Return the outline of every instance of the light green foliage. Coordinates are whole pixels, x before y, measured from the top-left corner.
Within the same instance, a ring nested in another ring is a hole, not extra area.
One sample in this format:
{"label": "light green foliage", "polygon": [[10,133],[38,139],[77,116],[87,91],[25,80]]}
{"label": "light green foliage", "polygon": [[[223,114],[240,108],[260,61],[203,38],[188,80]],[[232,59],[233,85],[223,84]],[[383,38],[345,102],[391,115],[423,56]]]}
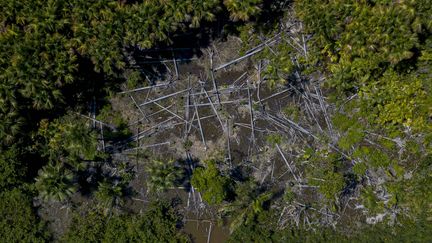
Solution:
{"label": "light green foliage", "polygon": [[[394,129],[396,125],[402,125],[406,127],[410,127],[416,131],[420,131],[427,127],[427,119],[426,115],[431,112],[424,106],[431,105],[427,101],[427,92],[421,83],[427,81],[419,79],[413,75],[399,75],[393,71],[386,71],[381,78],[376,81],[372,81],[360,89],[359,94],[362,101],[361,107],[363,111],[362,115],[369,118],[373,122],[390,129]],[[430,80],[426,82],[432,82]]]}
{"label": "light green foliage", "polygon": [[358,158],[362,160],[372,167],[375,168],[381,167],[385,167],[389,166],[392,162],[390,158],[389,158],[387,154],[375,148],[365,146],[361,146],[354,151],[353,156]]}
{"label": "light green foliage", "polygon": [[[327,171],[324,175],[323,180],[325,181],[321,181],[318,185],[320,185],[319,190],[327,199],[332,200],[340,193],[345,186],[345,181],[344,177],[340,173]],[[315,183],[310,183],[313,184]]]}
{"label": "light green foliage", "polygon": [[256,31],[254,24],[250,22],[243,25],[238,25],[237,29],[239,33],[239,38],[245,43],[247,43],[247,45],[242,45],[241,49],[239,50],[239,54],[241,55],[245,55],[247,51],[251,48],[260,44],[260,40],[257,37],[255,33]]}
{"label": "light green foliage", "polygon": [[53,121],[43,120],[40,122],[38,134],[39,141],[38,145],[43,155],[54,161],[60,160],[62,158],[66,158],[68,163],[74,165],[81,160],[94,160],[98,154],[97,147],[97,141],[95,133],[91,131],[83,121],[73,116],[66,116],[64,117]]}
{"label": "light green foliage", "polygon": [[394,150],[396,148],[396,144],[395,142],[388,139],[382,138],[378,138],[377,142],[382,146],[385,148],[389,150]]}
{"label": "light green foliage", "polygon": [[337,113],[333,116],[332,121],[333,125],[339,129],[340,130],[344,132],[348,131],[351,128],[355,126],[358,126],[358,123],[352,118],[348,117],[348,116],[341,113]]}
{"label": "light green foliage", "polygon": [[282,113],[291,119],[296,122],[298,122],[301,116],[303,115],[301,111],[300,107],[299,107],[295,104],[290,104],[284,108]]}
{"label": "light green foliage", "polygon": [[17,188],[14,189],[9,191],[5,190],[0,193],[0,237],[2,242],[47,242],[50,237],[44,225],[39,220],[32,206],[32,200],[28,193]]}
{"label": "light green foliage", "polygon": [[183,174],[182,169],[175,166],[175,161],[173,160],[164,161],[160,160],[152,160],[147,169],[148,177],[148,187],[150,191],[157,192],[162,192],[174,187],[176,181],[180,179]]}
{"label": "light green foliage", "polygon": [[222,203],[226,199],[227,199],[231,189],[231,183],[230,178],[222,175],[216,166],[216,162],[212,160],[205,161],[206,168],[200,167],[195,169],[191,181],[191,185],[195,187],[198,191],[202,193],[202,197],[206,202],[210,204],[215,205]]}
{"label": "light green foliage", "polygon": [[393,170],[395,174],[394,177],[399,178],[400,178],[404,175],[405,171],[404,167],[401,166],[397,164],[393,164],[392,167]]}
{"label": "light green foliage", "polygon": [[432,29],[431,21],[426,17],[431,9],[423,6],[428,1],[408,1],[398,4],[390,1],[386,2],[378,2],[369,5],[367,1],[341,1],[321,2],[314,0],[301,0],[296,2],[296,9],[299,16],[307,25],[308,29],[316,34],[313,40],[314,48],[325,47],[320,51],[321,55],[330,57],[332,62],[338,65],[332,66],[332,70],[339,72],[343,69],[348,72],[345,77],[365,78],[361,75],[369,75],[371,70],[383,68],[380,64],[387,62],[394,65],[413,56],[412,48],[418,47],[420,34]]}
{"label": "light green foliage", "polygon": [[429,55],[431,48],[430,33],[432,29],[432,22],[428,16],[432,15],[432,10],[428,1],[405,1],[398,3],[391,1],[344,1],[340,0],[323,2],[315,0],[298,0],[295,7],[298,15],[304,22],[308,32],[314,34],[310,46],[311,53],[324,69],[330,72],[331,76],[328,84],[337,90],[338,95],[342,95],[348,92],[358,92],[360,101],[359,106],[362,116],[370,123],[381,128],[392,130],[397,129],[402,126],[410,127],[417,131],[431,130],[431,123],[427,124],[427,118],[430,114],[431,98],[427,94],[431,92],[430,81],[430,70],[423,67],[430,65]]}
{"label": "light green foliage", "polygon": [[312,163],[310,168],[309,166],[307,169],[309,181],[310,185],[318,186],[318,191],[324,195],[326,199],[332,201],[336,199],[345,186],[345,179],[343,174],[340,170],[342,162],[342,159],[339,154],[325,150],[321,151],[316,151],[312,154],[308,154],[308,160]]}
{"label": "light green foliage", "polygon": [[366,171],[367,171],[367,167],[366,163],[362,162],[360,162],[356,163],[353,167],[353,172],[357,175],[361,177],[361,176],[365,175]]}
{"label": "light green foliage", "polygon": [[283,137],[281,135],[277,134],[271,134],[266,137],[267,144],[268,143],[273,146],[276,144],[281,144]]}
{"label": "light green foliage", "polygon": [[[269,58],[270,63],[264,71],[264,74],[268,76],[269,87],[272,88],[276,86],[277,84],[284,85],[288,82],[290,82],[288,79],[291,74],[292,76],[294,71],[300,71],[299,67],[295,64],[294,59],[296,56],[296,52],[291,45],[285,43],[281,43],[271,48],[276,50],[273,52],[266,50],[261,55],[265,56],[265,57]],[[289,38],[284,34],[282,34],[282,38]]]}

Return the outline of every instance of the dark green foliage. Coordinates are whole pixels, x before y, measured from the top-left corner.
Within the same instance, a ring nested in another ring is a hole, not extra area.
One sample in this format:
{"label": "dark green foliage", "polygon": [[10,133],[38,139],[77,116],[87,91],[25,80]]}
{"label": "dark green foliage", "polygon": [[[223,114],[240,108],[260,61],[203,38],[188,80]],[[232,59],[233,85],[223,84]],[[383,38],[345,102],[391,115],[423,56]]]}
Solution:
{"label": "dark green foliage", "polygon": [[183,145],[186,150],[191,150],[189,149],[193,146],[193,142],[189,140],[186,140]]}
{"label": "dark green foliage", "polygon": [[[127,68],[124,49],[128,47],[150,48],[159,42],[169,42],[169,35],[178,30],[184,29],[190,25],[196,28],[203,21],[211,21],[215,19],[216,13],[222,9],[222,2],[217,0],[197,1],[166,1],[162,0],[138,2],[133,4],[120,1],[106,0],[96,2],[79,0],[69,1],[55,0],[48,3],[25,0],[21,1],[13,1],[0,2],[2,29],[0,43],[0,79],[3,84],[0,88],[1,101],[6,110],[1,112],[6,115],[12,113],[6,107],[14,107],[18,104],[26,106],[30,109],[45,110],[54,108],[58,104],[65,100],[61,89],[81,79],[77,73],[84,58],[90,60],[94,66],[95,71],[109,75],[113,75]],[[242,2],[238,1],[240,8],[235,4],[227,4],[242,18],[255,14],[260,10],[254,5],[255,1],[246,5]]]}
{"label": "dark green foliage", "polygon": [[432,204],[430,203],[432,199],[432,156],[430,155],[424,159],[419,162],[419,168],[413,172],[409,179],[400,180],[398,178],[388,185],[387,188],[392,195],[392,199],[391,204],[410,208],[412,214],[424,217],[430,221],[432,218]]}
{"label": "dark green foliage", "polygon": [[415,220],[406,219],[402,220],[400,225],[393,226],[389,226],[385,224],[381,224],[370,226],[364,226],[360,227],[357,232],[353,233],[345,242],[404,242],[429,242],[432,240],[432,236],[430,234],[432,225],[430,221],[421,216],[421,217]]}
{"label": "dark green foliage", "polygon": [[177,226],[181,218],[171,206],[167,203],[162,202],[158,202],[150,205],[148,211],[142,216],[133,218],[127,230],[130,232],[129,240],[133,242],[184,242],[188,241],[188,237],[184,234],[178,231]]}
{"label": "dark green foliage", "polygon": [[29,191],[22,191],[17,188],[12,190],[5,190],[0,193],[0,237],[2,242],[45,242],[49,240],[50,236],[47,232],[44,224],[40,222],[32,206],[32,200]]}
{"label": "dark green foliage", "polygon": [[[129,69],[126,62],[126,57],[131,54],[128,50],[149,48],[161,42],[167,43],[174,32],[186,30],[190,26],[197,27],[203,21],[214,21],[217,13],[222,10],[222,2],[217,0],[199,1],[167,1],[163,0],[138,2],[105,0],[96,2],[77,0],[70,1],[56,0],[47,2],[26,0],[0,1],[0,80],[0,136],[1,146],[8,146],[15,142],[26,141],[17,152],[22,153],[33,153],[57,162],[61,159],[75,166],[79,159],[93,160],[95,156],[95,140],[83,124],[75,121],[52,119],[63,115],[66,110],[75,110],[88,101],[84,93],[93,92],[98,79],[109,81],[126,79],[133,83],[139,79],[137,72]],[[130,132],[126,127],[124,122],[119,122],[117,131],[112,135],[115,139],[128,136]],[[6,165],[0,171],[12,171],[11,167]],[[40,125],[39,135],[35,136],[35,128]],[[24,167],[30,161],[21,161]]]}
{"label": "dark green foliage", "polygon": [[206,168],[199,167],[194,170],[192,178],[191,183],[198,191],[202,193],[202,197],[207,203],[215,205],[221,203],[228,198],[231,188],[231,182],[230,178],[222,175],[216,166],[216,162],[211,160],[205,162]]}
{"label": "dark green foliage", "polygon": [[21,184],[21,179],[22,181],[24,174],[25,176],[26,169],[19,159],[20,151],[18,146],[14,145],[10,147],[5,149],[0,149],[0,190],[3,190],[9,188],[18,184]]}
{"label": "dark green foliage", "polygon": [[187,242],[188,238],[185,234],[181,233],[177,227],[180,217],[172,207],[168,203],[162,202],[157,202],[151,204],[145,213],[140,215],[106,215],[96,210],[90,210],[83,215],[77,214],[75,215],[71,226],[68,232],[63,236],[63,241],[68,242]]}
{"label": "dark green foliage", "polygon": [[241,183],[238,183],[235,189],[235,193],[236,195],[235,200],[225,205],[219,210],[225,217],[229,217],[231,219],[230,226],[230,232],[236,232],[238,228],[247,225],[253,224],[261,214],[267,212],[269,206],[270,200],[274,194],[271,192],[266,192],[259,187],[258,183],[257,183],[251,179]]}
{"label": "dark green foliage", "polygon": [[130,231],[128,231],[127,216],[115,216],[113,217],[108,218],[110,219],[105,219],[107,220],[105,228],[100,230],[104,231],[104,235],[101,235],[100,242],[104,242],[108,243],[113,242],[128,242],[129,238]]}
{"label": "dark green foliage", "polygon": [[107,128],[108,127],[103,127],[104,131],[104,139],[108,141],[113,140],[111,141],[116,141],[130,137],[132,134],[127,123],[123,118],[121,114],[122,113],[118,111],[113,109],[112,105],[108,104],[110,105],[105,105],[99,112],[97,119],[106,123],[114,125],[115,129]]}
{"label": "dark green foliage", "polygon": [[134,194],[133,190],[129,187],[129,183],[135,178],[135,174],[132,167],[128,163],[124,162],[120,162],[115,164],[115,168],[112,172],[116,174],[106,175],[102,175],[101,179],[98,183],[97,188],[93,195],[96,200],[98,208],[102,210],[106,214],[110,212],[114,209],[121,209],[124,205],[127,198]]}
{"label": "dark green foliage", "polygon": [[[273,211],[267,211],[256,216],[254,220],[242,225],[230,235],[228,242],[281,242],[279,243],[287,242],[308,242],[312,243],[319,242],[349,242],[359,238],[357,237],[348,238],[350,236],[324,227],[318,231],[308,230],[301,227],[292,226],[285,229],[278,229],[276,220],[279,216]],[[355,235],[361,237],[361,235]],[[359,242],[363,242],[360,239]]]}
{"label": "dark green foliage", "polygon": [[105,216],[101,213],[95,210],[90,210],[82,215],[78,214],[74,215],[74,217],[71,225],[69,228],[68,232],[64,235],[63,240],[65,242],[101,242],[103,238],[105,228],[106,220]]}

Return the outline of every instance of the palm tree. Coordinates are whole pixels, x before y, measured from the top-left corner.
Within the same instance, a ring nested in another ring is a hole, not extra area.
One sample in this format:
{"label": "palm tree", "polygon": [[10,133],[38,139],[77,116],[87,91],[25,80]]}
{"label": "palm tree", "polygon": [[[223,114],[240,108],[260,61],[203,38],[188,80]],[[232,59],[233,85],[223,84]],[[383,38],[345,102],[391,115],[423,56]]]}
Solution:
{"label": "palm tree", "polygon": [[237,228],[245,223],[249,223],[252,220],[264,210],[264,206],[265,202],[269,201],[273,195],[271,192],[259,193],[257,189],[257,184],[253,180],[239,186],[236,191],[237,197],[235,202],[226,205],[220,209],[220,212],[226,215],[230,215],[233,219],[230,225],[230,231],[234,232]]}
{"label": "palm tree", "polygon": [[105,181],[99,183],[98,191],[95,194],[95,196],[101,206],[107,209],[121,205],[123,203],[122,198],[124,195],[124,186],[120,183],[116,181],[112,182],[111,182],[107,180],[103,180]]}
{"label": "palm tree", "polygon": [[50,200],[62,202],[69,197],[76,191],[76,187],[72,184],[73,176],[72,172],[64,168],[63,168],[61,164],[54,165],[48,164],[41,169],[35,183],[36,188],[39,192],[40,198],[46,201],[50,201]]}
{"label": "palm tree", "polygon": [[258,6],[263,1],[261,0],[224,0],[224,4],[230,12],[230,16],[234,21],[241,20],[247,21],[251,17],[258,14],[261,10]]}
{"label": "palm tree", "polygon": [[166,191],[166,190],[174,187],[175,181],[179,179],[183,174],[181,170],[174,165],[174,161],[172,160],[165,162],[158,160],[153,160],[147,169],[147,173],[149,174],[148,186],[149,190],[157,192]]}
{"label": "palm tree", "polygon": [[22,126],[24,122],[24,118],[20,117],[17,111],[13,111],[12,109],[4,113],[0,110],[0,138],[4,144],[12,144],[16,136],[20,133],[21,127]]}

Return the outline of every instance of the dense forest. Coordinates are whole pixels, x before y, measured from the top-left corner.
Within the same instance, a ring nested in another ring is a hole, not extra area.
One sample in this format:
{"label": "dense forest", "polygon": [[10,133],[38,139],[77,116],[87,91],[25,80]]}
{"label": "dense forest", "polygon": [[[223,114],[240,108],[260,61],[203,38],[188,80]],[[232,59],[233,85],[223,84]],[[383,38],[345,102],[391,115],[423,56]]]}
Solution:
{"label": "dense forest", "polygon": [[413,242],[432,242],[432,3],[428,0],[126,0],[71,1],[0,0],[0,242]]}

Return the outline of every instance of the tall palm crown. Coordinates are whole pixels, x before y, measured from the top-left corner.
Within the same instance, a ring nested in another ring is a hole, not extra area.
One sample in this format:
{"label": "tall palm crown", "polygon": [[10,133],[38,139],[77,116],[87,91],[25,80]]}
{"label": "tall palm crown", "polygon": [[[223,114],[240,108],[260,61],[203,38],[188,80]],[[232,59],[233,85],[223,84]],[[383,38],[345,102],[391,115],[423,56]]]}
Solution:
{"label": "tall palm crown", "polygon": [[73,175],[71,172],[63,168],[60,164],[56,165],[49,164],[40,170],[36,179],[36,188],[39,192],[40,198],[47,201],[53,200],[54,201],[63,201],[72,195],[77,189],[72,185]]}
{"label": "tall palm crown", "polygon": [[164,191],[175,186],[175,181],[181,177],[182,171],[175,167],[173,160],[164,162],[160,160],[153,160],[147,169],[148,174],[150,175],[148,183],[149,190],[157,192]]}

